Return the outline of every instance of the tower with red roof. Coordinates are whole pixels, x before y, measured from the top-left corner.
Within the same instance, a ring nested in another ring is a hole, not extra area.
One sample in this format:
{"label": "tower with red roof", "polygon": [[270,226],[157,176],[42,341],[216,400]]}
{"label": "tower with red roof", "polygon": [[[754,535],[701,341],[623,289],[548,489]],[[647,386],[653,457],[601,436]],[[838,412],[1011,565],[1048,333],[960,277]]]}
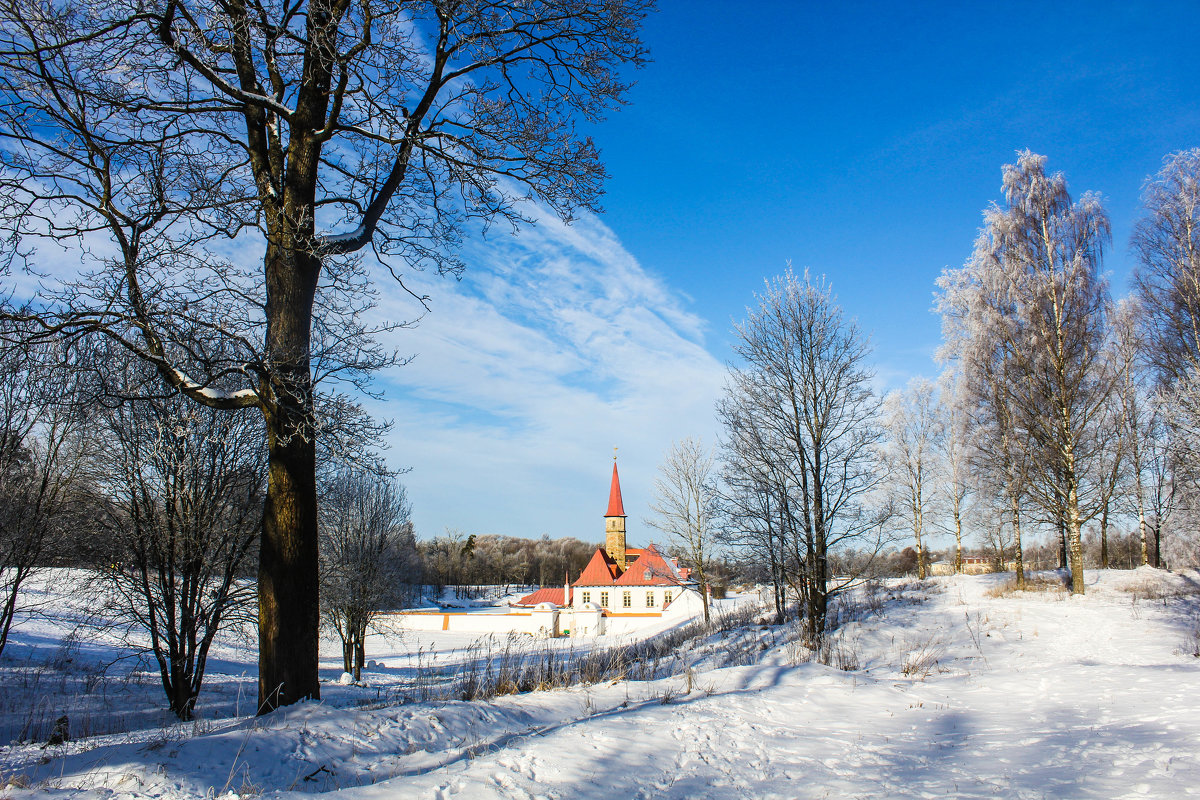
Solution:
{"label": "tower with red roof", "polygon": [[606,533],[605,550],[610,559],[623,571],[627,568],[626,531],[626,516],[624,511],[615,455],[614,460],[608,507],[605,516],[606,523],[605,527]]}
{"label": "tower with red roof", "polygon": [[563,587],[546,587],[512,604],[518,607],[532,607],[543,602],[550,602],[561,607],[571,606],[577,611],[598,608],[606,616],[659,616],[678,598],[692,590],[687,569],[681,569],[675,559],[663,556],[652,543],[645,548],[629,548],[626,544],[626,519],[615,456],[606,515],[606,547],[597,549],[577,580]]}

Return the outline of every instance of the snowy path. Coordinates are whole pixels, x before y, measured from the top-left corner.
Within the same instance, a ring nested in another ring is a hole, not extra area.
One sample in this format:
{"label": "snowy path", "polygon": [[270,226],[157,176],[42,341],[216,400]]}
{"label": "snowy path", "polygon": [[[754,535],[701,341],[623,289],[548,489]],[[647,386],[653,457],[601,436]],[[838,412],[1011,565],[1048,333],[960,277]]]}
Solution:
{"label": "snowy path", "polygon": [[[818,665],[733,668],[700,675],[697,690],[666,705],[654,702],[582,722],[405,782],[415,796],[532,798],[537,797],[1011,797],[1015,798],[1200,796],[1199,671],[1194,660],[1179,656],[1168,618],[1159,608],[1136,609],[1128,595],[1080,599],[1045,597],[983,599],[982,591],[990,582],[966,579],[953,582],[935,602],[872,622],[859,634],[863,652],[875,659],[866,672],[846,673]],[[933,636],[945,645],[943,664],[923,682],[896,673],[905,653]],[[384,797],[396,788],[391,785],[349,792],[352,797]],[[976,649],[969,627],[982,642]]]}
{"label": "snowy path", "polygon": [[[1162,798],[1200,795],[1200,661],[1183,652],[1184,635],[1197,624],[1196,596],[1141,600],[1119,587],[1139,581],[1175,581],[1175,588],[1189,589],[1178,578],[1144,573],[1105,573],[1083,599],[1052,592],[990,598],[996,578],[953,578],[932,583],[923,602],[902,603],[845,630],[844,644],[857,653],[863,669],[849,673],[814,663],[791,666],[784,648],[767,651],[760,665],[694,671],[690,693],[683,677],[649,684],[624,683],[502,698],[492,702],[355,711],[313,705],[224,732],[154,747],[115,744],[25,771],[29,781],[43,781],[35,791],[7,790],[15,800],[28,796],[192,798],[232,791],[269,796],[333,791],[340,798],[825,798]],[[927,653],[928,676],[902,673]]]}

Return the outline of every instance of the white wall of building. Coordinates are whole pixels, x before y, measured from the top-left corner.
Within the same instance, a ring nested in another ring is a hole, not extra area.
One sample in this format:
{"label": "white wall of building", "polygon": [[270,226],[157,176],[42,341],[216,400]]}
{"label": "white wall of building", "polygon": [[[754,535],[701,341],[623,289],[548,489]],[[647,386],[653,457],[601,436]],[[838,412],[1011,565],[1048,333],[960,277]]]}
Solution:
{"label": "white wall of building", "polygon": [[[674,587],[671,605],[665,610],[657,607],[637,606],[626,609],[619,606],[621,600],[619,587],[615,596],[618,607],[607,609],[609,613],[601,618],[592,610],[559,609],[557,613],[557,627],[560,632],[570,631],[570,635],[598,635],[625,636],[646,633],[648,629],[669,627],[702,615],[703,607],[700,595],[695,589]],[[523,612],[499,614],[483,613],[401,612],[391,618],[402,627],[411,630],[506,634],[510,632],[549,635],[553,629],[552,618],[545,611]],[[661,603],[663,589],[655,586],[656,603]],[[581,590],[576,588],[575,601],[582,605]],[[646,594],[643,588],[634,588],[634,596]],[[599,598],[598,591],[591,602],[596,603]]]}
{"label": "white wall of building", "polygon": [[[586,587],[582,586],[573,588],[573,598],[576,603],[592,602],[616,613],[637,613],[660,612],[668,605],[667,600],[669,594],[672,603],[685,591],[682,587],[674,586],[639,587],[603,586]],[[624,606],[625,593],[629,594],[630,606]],[[602,602],[602,595],[607,595],[607,603]]]}

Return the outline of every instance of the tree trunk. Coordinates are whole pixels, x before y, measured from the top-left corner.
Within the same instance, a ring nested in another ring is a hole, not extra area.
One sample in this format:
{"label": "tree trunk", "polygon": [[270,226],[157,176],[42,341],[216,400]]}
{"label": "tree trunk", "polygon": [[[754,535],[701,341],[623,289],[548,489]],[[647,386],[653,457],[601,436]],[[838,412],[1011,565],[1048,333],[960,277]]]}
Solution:
{"label": "tree trunk", "polygon": [[266,412],[268,476],[259,564],[259,714],[303,699],[320,699],[318,668],[319,609],[316,455],[310,356],[312,310],[320,264],[316,256],[296,250],[294,241],[269,246],[267,257],[267,343],[271,369],[270,404]]}
{"label": "tree trunk", "polygon": [[962,531],[961,516],[957,507],[957,501],[955,504],[954,517],[956,544],[956,552],[954,566],[954,570],[956,574],[962,573],[963,567],[962,544]]}
{"label": "tree trunk", "polygon": [[1058,560],[1058,565],[1059,569],[1068,568],[1067,526],[1064,520],[1060,517],[1057,524],[1059,537]]}
{"label": "tree trunk", "polygon": [[1161,547],[1161,526],[1156,517],[1155,524],[1153,528],[1154,548],[1154,566],[1157,568],[1162,568]]}
{"label": "tree trunk", "polygon": [[698,580],[703,602],[704,622],[706,625],[710,623],[710,603],[708,591],[708,583],[705,575],[702,569],[697,569],[699,581]]}
{"label": "tree trunk", "polygon": [[182,721],[190,721],[193,717],[196,695],[192,690],[190,682],[185,680],[174,681],[169,699],[169,709]]}
{"label": "tree trunk", "polygon": [[25,575],[23,567],[17,566],[14,570],[7,596],[3,598],[3,608],[0,612],[0,654],[2,654],[6,645],[15,614],[17,601],[23,580]]}
{"label": "tree trunk", "polygon": [[1141,556],[1141,565],[1146,566],[1149,562],[1147,527],[1144,512],[1139,502],[1138,516]]}
{"label": "tree trunk", "polygon": [[1024,590],[1026,585],[1023,558],[1023,551],[1021,537],[1019,502],[1015,495],[1010,495],[1011,518],[1014,534],[1016,586],[1017,590]]}
{"label": "tree trunk", "polygon": [[[813,593],[814,627],[818,638],[823,637],[827,625],[828,607],[829,603],[827,542],[822,518],[816,529],[816,548],[812,589]],[[817,507],[823,514],[823,508]]]}
{"label": "tree trunk", "polygon": [[1103,504],[1101,517],[1100,536],[1100,567],[1104,569],[1109,569],[1109,557],[1107,535],[1109,511],[1109,501]]}
{"label": "tree trunk", "polygon": [[782,570],[780,564],[779,554],[777,553],[774,541],[775,536],[768,534],[768,547],[769,565],[771,573],[772,586],[775,609],[775,624],[782,624],[785,618],[786,601],[784,595]]}
{"label": "tree trunk", "polygon": [[1068,495],[1068,526],[1067,530],[1069,559],[1069,565],[1072,578],[1072,593],[1077,594],[1084,594],[1084,576],[1080,518],[1078,504],[1078,495],[1077,488],[1073,483],[1069,486]]}
{"label": "tree trunk", "polygon": [[923,581],[926,577],[925,560],[922,544],[921,533],[918,527],[914,532],[916,543],[916,552],[918,564],[918,579]]}

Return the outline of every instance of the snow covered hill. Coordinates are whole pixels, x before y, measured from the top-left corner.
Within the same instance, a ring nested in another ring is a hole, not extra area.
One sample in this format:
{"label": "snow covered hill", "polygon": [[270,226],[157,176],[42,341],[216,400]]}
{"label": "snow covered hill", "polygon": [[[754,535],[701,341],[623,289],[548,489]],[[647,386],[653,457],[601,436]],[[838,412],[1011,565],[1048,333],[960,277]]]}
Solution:
{"label": "snow covered hill", "polygon": [[[490,702],[417,704],[369,709],[311,703],[259,719],[231,721],[208,733],[100,737],[61,755],[29,745],[0,749],[0,797],[190,798],[335,793],[340,798],[569,798],[662,797],[683,798],[1168,797],[1200,794],[1200,641],[1200,580],[1143,568],[1135,572],[1088,572],[1088,595],[1074,598],[1052,585],[1024,594],[1002,591],[1005,576],[935,578],[898,594],[880,612],[841,629],[828,660],[853,670],[815,663],[804,648],[762,628],[715,636],[688,651],[685,674],[652,682],[629,681],[503,697]],[[747,666],[718,666],[730,648],[756,655]]]}

